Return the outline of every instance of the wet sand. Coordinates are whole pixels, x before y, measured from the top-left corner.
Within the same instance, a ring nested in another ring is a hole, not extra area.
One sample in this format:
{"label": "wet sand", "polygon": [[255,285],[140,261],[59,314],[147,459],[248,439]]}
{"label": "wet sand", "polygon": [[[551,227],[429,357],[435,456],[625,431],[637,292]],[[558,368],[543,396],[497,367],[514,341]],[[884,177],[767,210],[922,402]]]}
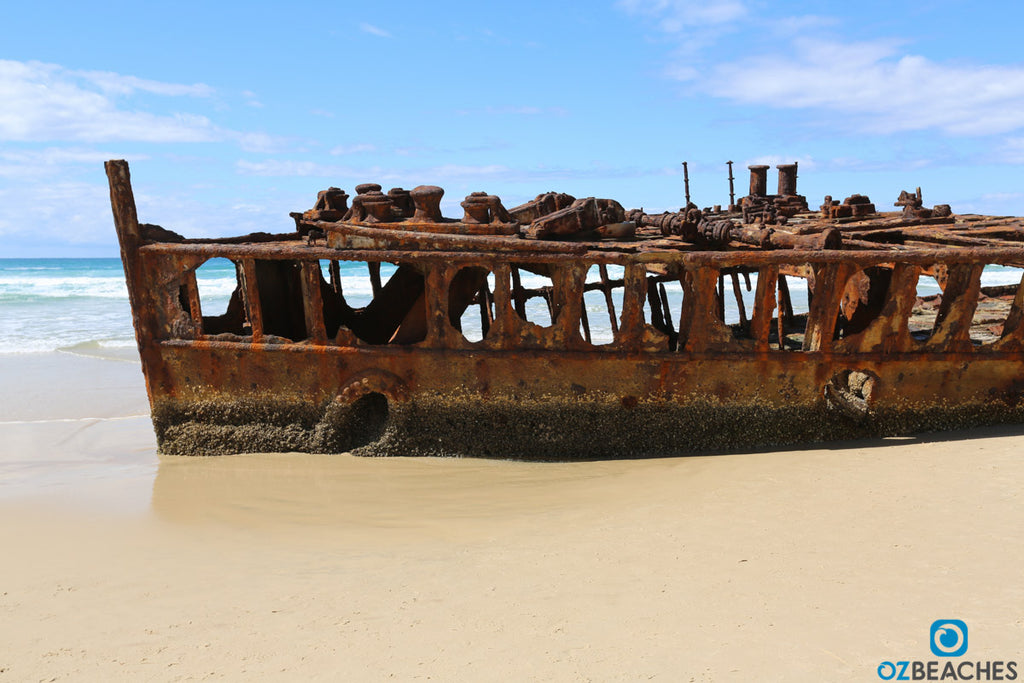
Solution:
{"label": "wet sand", "polygon": [[339,679],[542,680],[879,680],[875,668],[884,660],[931,660],[927,629],[936,618],[962,618],[970,628],[969,660],[1024,660],[1024,586],[1019,577],[1024,555],[1024,515],[1019,483],[1024,480],[1024,428],[1018,426],[790,451],[653,460],[552,464],[449,459],[360,459],[349,456],[259,455],[207,458],[157,458],[138,366],[135,362],[51,354],[0,358],[0,681],[43,680]]}

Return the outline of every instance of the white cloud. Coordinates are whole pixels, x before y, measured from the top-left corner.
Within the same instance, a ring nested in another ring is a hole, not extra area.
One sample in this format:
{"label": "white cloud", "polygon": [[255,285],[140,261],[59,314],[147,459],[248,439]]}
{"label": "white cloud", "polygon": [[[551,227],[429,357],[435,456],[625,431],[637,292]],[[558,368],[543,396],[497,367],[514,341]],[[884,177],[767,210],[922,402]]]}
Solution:
{"label": "white cloud", "polygon": [[818,169],[819,165],[813,158],[807,155],[796,156],[788,155],[761,155],[733,165],[737,169],[744,169],[751,165],[767,165],[774,169],[777,165],[786,164],[797,163],[800,171],[809,171]]}
{"label": "white cloud", "polygon": [[327,177],[343,175],[354,175],[354,170],[350,168],[308,161],[284,160],[266,160],[257,162],[242,160],[236,162],[236,170],[243,175],[248,175],[268,177],[305,177],[316,176]]}
{"label": "white cloud", "polygon": [[739,0],[619,0],[618,6],[629,13],[648,17],[656,21],[660,29],[668,33],[678,33],[692,27],[703,26],[718,26],[730,23],[745,17],[748,11],[745,3]]}
{"label": "white cloud", "polygon": [[[103,71],[67,71],[69,75],[79,77],[95,85],[107,93],[121,95],[132,95],[136,90],[164,96],[182,96],[209,97],[214,94],[214,89],[207,85],[200,83],[189,85],[178,84],[155,81]],[[53,69],[56,65],[39,65]]]}
{"label": "white cloud", "polygon": [[385,30],[371,24],[364,22],[359,24],[359,29],[364,32],[378,37],[389,38],[393,37],[391,33]]}
{"label": "white cloud", "polygon": [[992,201],[1018,201],[1024,199],[1024,192],[1000,192],[996,193],[989,193],[981,196],[981,200]]}
{"label": "white cloud", "polygon": [[407,179],[411,176],[424,178],[423,182],[439,180],[468,179],[512,173],[512,169],[499,165],[462,165],[448,164],[420,169],[408,169],[399,171],[377,167],[367,168],[357,168],[306,161],[288,160],[268,160],[256,162],[241,160],[236,163],[236,171],[246,175],[265,176],[306,177],[310,176],[364,178],[368,181],[375,180],[389,180]]}
{"label": "white cloud", "polygon": [[357,143],[359,144],[347,145],[339,145],[330,150],[330,154],[335,156],[342,155],[358,154],[362,153],[375,152],[377,149],[375,145],[367,143]]}
{"label": "white cloud", "polygon": [[567,180],[647,177],[678,174],[679,169],[622,167],[617,166],[563,167],[538,166],[530,168],[515,167],[499,164],[474,165],[444,164],[419,168],[395,167],[355,167],[296,160],[277,160],[251,161],[241,160],[236,163],[236,171],[243,175],[270,177],[319,177],[335,179],[335,182],[399,182],[411,185],[484,181],[495,184],[528,182],[532,184],[556,180]]}
{"label": "white cloud", "polygon": [[264,153],[275,153],[294,147],[294,140],[261,132],[250,132],[246,133],[225,131],[223,135],[236,141],[240,148],[247,152]]}
{"label": "white cloud", "polygon": [[[117,255],[117,243],[110,206],[109,190],[105,182],[61,181],[12,185],[0,183],[0,246],[0,253],[7,255],[8,248],[23,254],[55,256],[78,255]],[[251,203],[252,197],[232,198],[228,189],[213,203],[199,199],[192,193],[170,190],[161,184],[159,193],[149,195],[143,183],[136,183],[135,195],[140,221],[161,225],[189,237],[210,237],[270,230],[286,232],[295,228],[287,212],[312,206],[312,201],[304,194],[297,196],[270,191],[260,194],[259,203]],[[103,178],[101,169],[93,176]]]}
{"label": "white cloud", "polygon": [[429,145],[420,145],[405,145],[393,148],[393,152],[400,156],[421,156],[439,153],[445,151],[437,147]]}
{"label": "white cloud", "polygon": [[[0,177],[15,179],[37,178],[49,175],[63,175],[70,165],[95,165],[98,172],[105,160],[126,157],[123,153],[76,147],[59,148],[51,147],[46,149],[14,150],[0,150]],[[131,155],[130,160],[141,160],[149,158],[144,155]]]}
{"label": "white cloud", "polygon": [[1009,132],[1024,127],[1024,68],[1007,66],[969,66],[938,63],[920,56],[900,54],[898,42],[887,40],[853,43],[802,38],[795,40],[785,54],[766,54],[717,65],[697,78],[698,87],[710,94],[743,104],[836,112],[849,115],[846,123],[862,130],[879,133],[925,130],[940,130],[953,135],[984,135]]}
{"label": "white cloud", "polygon": [[259,99],[257,95],[253,91],[245,90],[241,94],[246,100],[246,105],[255,108],[262,108],[265,106]]}
{"label": "white cloud", "polygon": [[0,189],[0,237],[6,238],[40,239],[39,226],[45,226],[45,240],[51,244],[87,244],[112,241],[113,229],[110,214],[109,191],[105,185],[76,182],[56,182],[43,184],[32,184]]}
{"label": "white cloud", "polygon": [[206,117],[183,113],[159,115],[141,111],[127,111],[120,108],[105,92],[131,93],[136,90],[167,95],[182,94],[196,95],[203,93],[206,86],[180,86],[98,72],[73,72],[52,64],[0,60],[0,140],[15,141],[52,141],[63,140],[92,142],[115,141],[168,142],[204,142],[219,139],[222,135]]}
{"label": "white cloud", "polygon": [[1024,192],[1007,191],[986,193],[976,197],[963,199],[954,204],[954,210],[959,213],[976,213],[986,215],[1020,216],[1024,211]]}
{"label": "white cloud", "polygon": [[1005,163],[1016,164],[1024,164],[1024,137],[1007,138],[1003,143],[999,155]]}
{"label": "white cloud", "polygon": [[768,21],[764,24],[776,35],[790,37],[837,26],[841,23],[837,18],[817,15],[799,15],[801,16],[784,17]]}
{"label": "white cloud", "polygon": [[[663,71],[668,78],[690,84],[690,93],[707,94],[742,105],[798,110],[828,114],[830,125],[863,132],[884,134],[914,131],[940,131],[953,136],[982,136],[1024,130],[1024,66],[938,61],[908,52],[906,36],[857,42],[823,35],[834,34],[841,24],[835,17],[820,15],[756,16],[748,0],[618,0],[619,9],[652,23],[675,42]],[[1012,149],[1007,153],[1015,158],[1022,156]],[[723,36],[735,33],[727,44]]]}
{"label": "white cloud", "polygon": [[529,116],[548,115],[563,116],[567,115],[568,110],[562,107],[543,107],[528,105],[504,105],[500,106],[489,106],[477,109],[460,109],[455,111],[459,115],[474,115],[478,114],[495,115],[508,115]]}

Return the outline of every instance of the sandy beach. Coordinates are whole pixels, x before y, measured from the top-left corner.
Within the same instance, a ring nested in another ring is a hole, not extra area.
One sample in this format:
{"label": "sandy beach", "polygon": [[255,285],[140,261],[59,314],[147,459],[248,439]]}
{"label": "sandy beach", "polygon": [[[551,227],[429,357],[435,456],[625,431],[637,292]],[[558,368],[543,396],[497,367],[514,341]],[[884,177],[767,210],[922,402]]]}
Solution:
{"label": "sandy beach", "polygon": [[141,374],[131,352],[100,358],[55,353],[0,356],[0,517],[0,681],[55,680],[634,680],[711,681],[878,680],[882,661],[930,660],[929,627],[938,618],[962,619],[970,629],[969,660],[1024,660],[1024,583],[1024,518],[1019,484],[1024,478],[1024,426],[782,451],[669,459],[550,464],[451,459],[360,459],[349,456],[257,455],[210,458],[157,457]]}

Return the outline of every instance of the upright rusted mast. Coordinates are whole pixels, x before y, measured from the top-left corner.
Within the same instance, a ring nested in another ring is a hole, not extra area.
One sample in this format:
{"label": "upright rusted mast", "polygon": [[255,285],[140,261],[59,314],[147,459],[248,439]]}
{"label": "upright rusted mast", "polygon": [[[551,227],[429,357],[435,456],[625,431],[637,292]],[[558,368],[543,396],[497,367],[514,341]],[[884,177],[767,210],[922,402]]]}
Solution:
{"label": "upright rusted mast", "polygon": [[727,163],[729,171],[728,181],[729,179],[729,211],[735,211],[735,197],[734,186],[733,165],[733,161],[729,160]]}
{"label": "upright rusted mast", "polygon": [[685,198],[686,206],[689,206],[690,202],[690,193],[688,173],[688,165],[686,161],[682,162],[684,174],[684,178]]}

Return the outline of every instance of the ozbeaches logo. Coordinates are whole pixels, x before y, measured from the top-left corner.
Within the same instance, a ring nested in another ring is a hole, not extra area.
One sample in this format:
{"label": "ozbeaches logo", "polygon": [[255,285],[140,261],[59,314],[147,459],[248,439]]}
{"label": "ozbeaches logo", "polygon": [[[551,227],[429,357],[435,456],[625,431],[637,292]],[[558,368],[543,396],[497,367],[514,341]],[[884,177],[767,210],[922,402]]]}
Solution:
{"label": "ozbeaches logo", "polygon": [[957,619],[939,619],[932,623],[929,632],[929,646],[932,654],[943,659],[927,661],[882,661],[877,668],[879,678],[886,681],[1011,681],[1018,679],[1017,662],[1001,660],[976,661],[965,658],[968,648],[968,627],[964,621]]}

